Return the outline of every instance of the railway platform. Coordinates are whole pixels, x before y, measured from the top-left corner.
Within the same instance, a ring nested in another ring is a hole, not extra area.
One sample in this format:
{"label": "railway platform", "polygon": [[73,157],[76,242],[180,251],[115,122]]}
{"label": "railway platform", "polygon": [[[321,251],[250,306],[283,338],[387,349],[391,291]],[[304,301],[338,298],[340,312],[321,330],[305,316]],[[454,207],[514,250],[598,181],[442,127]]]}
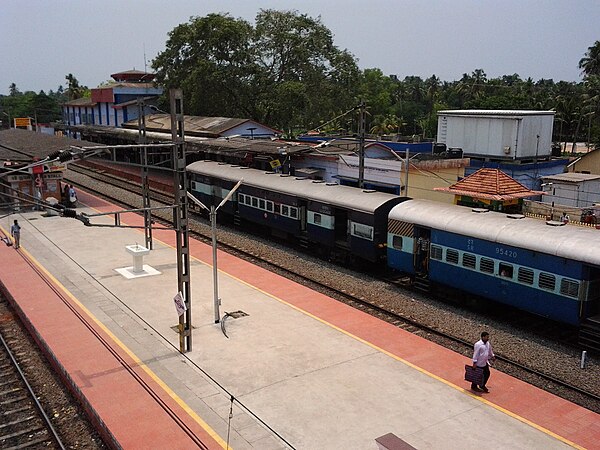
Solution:
{"label": "railway platform", "polygon": [[[145,276],[125,276],[133,258],[126,248],[144,242],[144,233],[136,229],[85,227],[80,221],[58,217],[43,217],[42,212],[25,212],[2,219],[0,225],[5,231],[15,217],[22,224],[21,249],[0,246],[1,287],[10,296],[32,332],[78,396],[113,447],[127,448],[342,449],[378,449],[376,439],[391,433],[416,449],[490,448],[523,449],[597,448],[600,441],[600,416],[493,369],[489,394],[472,394],[463,378],[463,368],[469,359],[231,255],[219,252],[218,261],[221,314],[239,312],[225,321],[224,329],[214,322],[211,247],[198,241],[190,240],[192,288],[193,351],[180,355],[176,309],[172,301],[177,289],[175,234],[169,230],[153,230],[154,248],[144,259]],[[90,213],[116,211],[118,207],[80,191],[78,210]],[[131,213],[120,216],[123,223],[141,225],[144,218]],[[110,217],[93,221],[112,223]]]}

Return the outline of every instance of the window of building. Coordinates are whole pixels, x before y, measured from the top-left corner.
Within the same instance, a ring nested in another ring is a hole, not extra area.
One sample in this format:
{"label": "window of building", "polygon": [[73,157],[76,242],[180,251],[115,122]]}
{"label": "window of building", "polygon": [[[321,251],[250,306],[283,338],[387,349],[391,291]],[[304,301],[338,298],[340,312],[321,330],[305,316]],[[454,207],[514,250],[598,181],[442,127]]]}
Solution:
{"label": "window of building", "polygon": [[436,245],[431,245],[430,256],[431,259],[440,260],[442,260],[442,256],[443,252],[442,248]]}
{"label": "window of building", "polygon": [[464,253],[463,256],[462,260],[462,264],[463,266],[468,268],[475,269],[476,267],[476,256],[472,254],[466,253]]}
{"label": "window of building", "polygon": [[457,250],[451,249],[447,249],[446,252],[446,262],[453,264],[458,264],[459,258],[459,254]]}
{"label": "window of building", "polygon": [[534,281],[534,274],[533,270],[526,268],[520,267],[518,270],[518,280],[519,282],[527,284],[532,285]]}
{"label": "window of building", "polygon": [[579,290],[579,282],[570,279],[562,278],[560,286],[560,293],[569,297],[578,298]]}
{"label": "window of building", "polygon": [[542,272],[539,275],[539,281],[538,283],[540,288],[543,289],[547,290],[554,291],[556,282],[555,277],[554,275]]}
{"label": "window of building", "polygon": [[494,272],[494,261],[488,258],[481,258],[480,262],[479,269],[481,272],[493,274]]}

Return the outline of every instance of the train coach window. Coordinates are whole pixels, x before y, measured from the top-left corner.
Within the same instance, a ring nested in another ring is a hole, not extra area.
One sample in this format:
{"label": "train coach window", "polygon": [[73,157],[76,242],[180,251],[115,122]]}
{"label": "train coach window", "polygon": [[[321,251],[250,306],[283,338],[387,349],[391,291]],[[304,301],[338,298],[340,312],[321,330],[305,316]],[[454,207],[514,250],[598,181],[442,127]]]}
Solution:
{"label": "train coach window", "polygon": [[313,219],[313,223],[317,225],[320,225],[322,221],[322,217],[321,214],[315,213],[314,214]]}
{"label": "train coach window", "polygon": [[519,282],[527,284],[532,285],[534,281],[534,274],[533,270],[526,268],[520,267],[518,270],[518,278],[517,278]]}
{"label": "train coach window", "polygon": [[462,265],[465,267],[475,269],[476,267],[476,259],[475,255],[467,253],[464,253],[463,256],[462,261]]}
{"label": "train coach window", "polygon": [[556,276],[546,273],[540,273],[539,276],[539,287],[546,290],[554,291],[556,282],[555,277]]}
{"label": "train coach window", "polygon": [[458,264],[459,259],[459,255],[458,251],[451,249],[447,249],[446,254],[446,262],[448,262],[454,264]]}
{"label": "train coach window", "polygon": [[243,194],[239,193],[238,196],[238,202],[242,204],[246,203],[245,202],[245,194]]}
{"label": "train coach window", "polygon": [[514,277],[513,276],[513,266],[509,264],[501,263],[499,265],[499,273],[501,277],[510,278]]}
{"label": "train coach window", "polygon": [[258,207],[258,199],[254,197],[252,199],[252,206],[254,207]]}
{"label": "train coach window", "polygon": [[481,258],[479,268],[481,272],[493,274],[494,272],[494,261],[490,259],[486,258]]}
{"label": "train coach window", "polygon": [[566,279],[562,279],[560,286],[560,292],[561,294],[575,298],[578,298],[579,287],[579,283],[577,281]]}
{"label": "train coach window", "polygon": [[264,199],[260,199],[259,202],[259,208],[265,210],[263,209],[267,209],[266,208],[265,200]]}
{"label": "train coach window", "polygon": [[280,205],[278,204],[274,204],[274,210],[275,214],[280,214]]}
{"label": "train coach window", "polygon": [[266,205],[267,207],[267,211],[272,212],[273,212],[273,207],[274,205],[272,201],[267,201]]}
{"label": "train coach window", "polygon": [[298,209],[295,207],[290,207],[290,217],[295,218],[299,217],[298,216]]}
{"label": "train coach window", "polygon": [[402,250],[402,246],[403,240],[401,236],[393,235],[392,238],[392,248],[399,250]]}
{"label": "train coach window", "polygon": [[373,240],[373,227],[363,224],[353,222],[351,229],[351,235],[366,239]]}
{"label": "train coach window", "polygon": [[431,245],[430,254],[430,258],[436,260],[442,260],[442,248],[436,245]]}
{"label": "train coach window", "polygon": [[281,215],[285,216],[289,216],[289,207],[285,205],[281,205]]}

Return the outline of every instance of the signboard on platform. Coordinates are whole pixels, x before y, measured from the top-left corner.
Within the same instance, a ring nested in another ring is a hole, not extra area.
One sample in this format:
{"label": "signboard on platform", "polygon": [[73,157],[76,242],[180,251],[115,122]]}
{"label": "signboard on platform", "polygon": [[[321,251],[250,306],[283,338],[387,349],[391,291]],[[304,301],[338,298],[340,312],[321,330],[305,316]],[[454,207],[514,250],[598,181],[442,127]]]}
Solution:
{"label": "signboard on platform", "polygon": [[14,118],[14,126],[17,127],[30,127],[31,125],[31,119],[29,118]]}
{"label": "signboard on platform", "polygon": [[177,312],[179,316],[183,315],[187,309],[187,307],[184,300],[181,292],[178,292],[173,299]]}

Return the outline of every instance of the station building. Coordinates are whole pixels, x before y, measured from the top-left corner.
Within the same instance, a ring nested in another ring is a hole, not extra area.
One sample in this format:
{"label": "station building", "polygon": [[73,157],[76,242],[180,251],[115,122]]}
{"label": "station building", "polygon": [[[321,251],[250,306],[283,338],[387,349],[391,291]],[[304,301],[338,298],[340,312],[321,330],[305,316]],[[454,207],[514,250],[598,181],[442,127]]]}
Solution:
{"label": "station building", "polygon": [[163,89],[157,86],[153,82],[155,74],[132,70],[112,74],[113,82],[91,89],[91,97],[72,100],[63,105],[63,120],[67,128],[78,125],[84,125],[120,127],[123,123],[138,117],[138,99],[143,99],[145,104],[145,114],[152,114],[151,105],[155,105],[159,96],[163,94]]}

